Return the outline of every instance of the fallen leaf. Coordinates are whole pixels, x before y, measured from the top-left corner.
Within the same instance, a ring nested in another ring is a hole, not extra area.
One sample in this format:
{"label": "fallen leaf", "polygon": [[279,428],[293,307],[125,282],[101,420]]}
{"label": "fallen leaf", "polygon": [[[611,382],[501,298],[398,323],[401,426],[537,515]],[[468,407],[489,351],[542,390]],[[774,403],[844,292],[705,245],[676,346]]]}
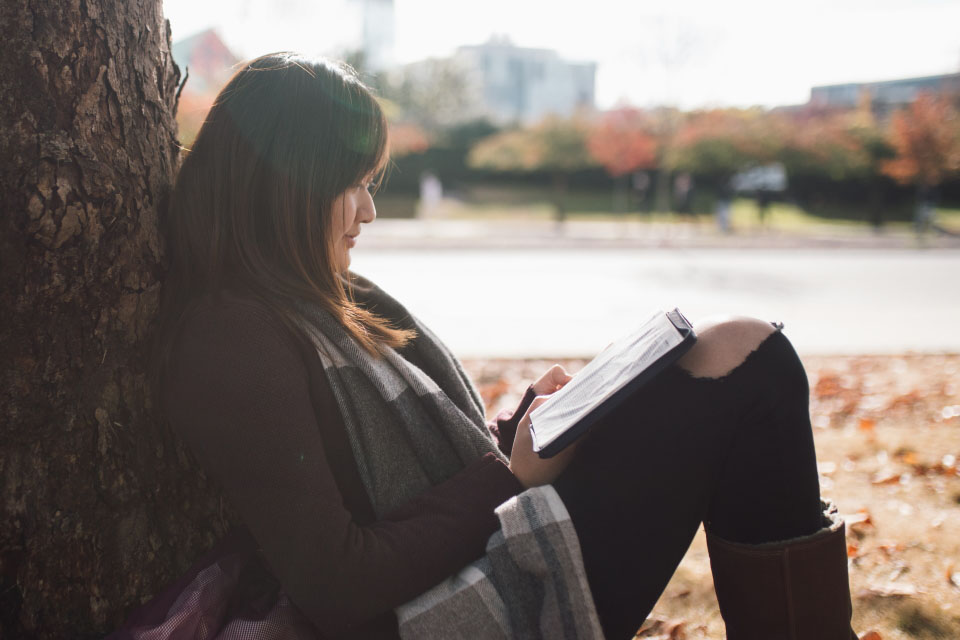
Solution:
{"label": "fallen leaf", "polygon": [[866,508],[860,508],[857,513],[844,517],[848,530],[859,538],[863,538],[869,531],[875,529],[874,523],[870,514]]}
{"label": "fallen leaf", "polygon": [[911,408],[922,400],[922,396],[917,390],[913,390],[907,393],[897,396],[890,402],[886,408],[886,411],[894,410],[900,408]]}
{"label": "fallen leaf", "polygon": [[848,542],[847,549],[847,554],[848,558],[854,558],[858,556],[859,550],[859,546],[854,542]]}
{"label": "fallen leaf", "polygon": [[876,425],[876,423],[873,419],[864,417],[859,420],[858,428],[863,432],[872,433]]}
{"label": "fallen leaf", "polygon": [[895,484],[900,482],[901,478],[901,474],[888,469],[889,470],[882,470],[873,475],[870,484],[877,485]]}
{"label": "fallen leaf", "polygon": [[908,448],[902,447],[894,453],[894,458],[897,459],[906,464],[916,466],[920,464],[916,452]]}
{"label": "fallen leaf", "polygon": [[859,524],[863,524],[873,526],[872,518],[869,512],[865,507],[861,507],[857,512],[853,514],[842,516],[848,527]]}
{"label": "fallen leaf", "polygon": [[489,407],[493,405],[506,393],[510,390],[510,384],[505,378],[499,378],[494,382],[480,386],[480,393],[485,405]]}
{"label": "fallen leaf", "polygon": [[685,640],[687,636],[684,628],[686,624],[685,620],[663,618],[650,616],[645,622],[636,635],[635,638],[646,638],[650,640]]}
{"label": "fallen leaf", "polygon": [[902,552],[905,548],[905,545],[902,543],[888,543],[879,545],[876,549],[880,551],[889,558],[893,556],[896,553]]}
{"label": "fallen leaf", "polygon": [[901,575],[910,570],[906,563],[899,561],[891,572],[887,579],[889,583],[892,583],[898,579]]}
{"label": "fallen leaf", "polygon": [[924,474],[946,475],[950,476],[954,475],[958,475],[958,469],[955,464],[945,465],[941,462],[933,464],[932,466],[924,468]]}
{"label": "fallen leaf", "polygon": [[839,394],[842,390],[839,376],[830,372],[826,372],[821,374],[814,388],[814,393],[818,398],[831,397]]}
{"label": "fallen leaf", "polygon": [[869,585],[857,593],[857,598],[862,599],[866,599],[876,597],[887,598],[911,597],[920,593],[915,585],[908,583],[901,583],[888,582],[884,583],[878,583]]}
{"label": "fallen leaf", "polygon": [[947,569],[946,573],[946,577],[949,584],[956,588],[960,589],[960,571],[955,571],[952,563]]}
{"label": "fallen leaf", "polygon": [[860,640],[882,640],[882,636],[876,631],[872,631],[860,636]]}

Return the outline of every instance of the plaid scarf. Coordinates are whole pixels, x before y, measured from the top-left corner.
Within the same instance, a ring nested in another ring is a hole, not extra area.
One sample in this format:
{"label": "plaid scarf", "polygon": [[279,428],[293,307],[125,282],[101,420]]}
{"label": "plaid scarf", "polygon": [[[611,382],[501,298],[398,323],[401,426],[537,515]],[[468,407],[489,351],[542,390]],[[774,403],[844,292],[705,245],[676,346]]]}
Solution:
{"label": "plaid scarf", "polygon": [[[358,302],[401,327],[414,329],[418,336],[400,352],[384,346],[378,359],[364,350],[325,309],[304,303],[299,307],[302,328],[314,342],[339,409],[364,487],[379,517],[451,477],[489,451],[503,458],[485,425],[482,400],[455,357],[444,344],[397,301],[365,279],[351,274],[351,286]],[[597,638],[602,637],[583,567],[577,537],[564,505],[551,486],[529,490],[497,509],[502,528],[488,541],[487,556],[396,611],[404,638]]]}
{"label": "plaid scarf", "polygon": [[504,459],[486,427],[482,400],[458,361],[442,342],[391,297],[365,281],[357,281],[364,283],[365,303],[379,312],[391,312],[387,317],[398,325],[414,329],[418,334],[412,344],[405,348],[420,367],[390,347],[382,347],[379,359],[365,351],[327,311],[316,305],[301,304],[302,327],[315,344],[346,429],[362,481],[377,515],[381,516],[406,503],[430,487],[443,482],[489,451]]}

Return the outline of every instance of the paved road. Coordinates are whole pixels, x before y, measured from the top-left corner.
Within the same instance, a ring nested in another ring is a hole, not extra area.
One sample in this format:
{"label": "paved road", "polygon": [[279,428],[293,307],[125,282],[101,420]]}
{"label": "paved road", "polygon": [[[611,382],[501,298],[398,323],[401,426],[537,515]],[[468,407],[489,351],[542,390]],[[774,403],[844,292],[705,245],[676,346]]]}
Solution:
{"label": "paved road", "polygon": [[788,335],[802,354],[960,352],[960,252],[952,250],[793,249],[789,250],[679,249],[490,249],[467,250],[364,248],[361,243],[353,253],[353,268],[379,283],[428,323],[461,357],[559,357],[592,355],[635,324],[648,309],[679,307],[691,320],[716,313],[746,314],[784,321]]}

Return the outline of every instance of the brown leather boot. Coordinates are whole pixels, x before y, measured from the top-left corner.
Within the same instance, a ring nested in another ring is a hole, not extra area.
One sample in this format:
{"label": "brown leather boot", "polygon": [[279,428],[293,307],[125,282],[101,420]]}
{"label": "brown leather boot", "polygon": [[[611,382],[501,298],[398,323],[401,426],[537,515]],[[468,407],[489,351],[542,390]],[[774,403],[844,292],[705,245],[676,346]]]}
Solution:
{"label": "brown leather boot", "polygon": [[726,626],[728,640],[857,640],[851,628],[852,604],[849,590],[845,526],[834,505],[823,502],[823,528],[814,534],[786,541],[753,545],[733,543],[707,533],[707,543],[719,607]]}

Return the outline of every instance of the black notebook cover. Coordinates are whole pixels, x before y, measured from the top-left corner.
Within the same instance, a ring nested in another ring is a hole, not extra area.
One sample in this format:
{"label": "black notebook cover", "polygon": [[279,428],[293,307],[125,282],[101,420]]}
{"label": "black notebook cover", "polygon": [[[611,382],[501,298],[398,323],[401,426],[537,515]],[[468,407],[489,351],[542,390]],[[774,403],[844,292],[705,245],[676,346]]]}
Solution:
{"label": "black notebook cover", "polygon": [[697,339],[691,323],[677,310],[666,312],[667,317],[682,338],[681,342],[663,354],[618,390],[589,411],[584,417],[568,427],[552,441],[538,449],[536,447],[537,439],[534,420],[530,427],[535,449],[541,458],[553,457],[607,415],[635,391],[659,374],[678,359],[691,348]]}

